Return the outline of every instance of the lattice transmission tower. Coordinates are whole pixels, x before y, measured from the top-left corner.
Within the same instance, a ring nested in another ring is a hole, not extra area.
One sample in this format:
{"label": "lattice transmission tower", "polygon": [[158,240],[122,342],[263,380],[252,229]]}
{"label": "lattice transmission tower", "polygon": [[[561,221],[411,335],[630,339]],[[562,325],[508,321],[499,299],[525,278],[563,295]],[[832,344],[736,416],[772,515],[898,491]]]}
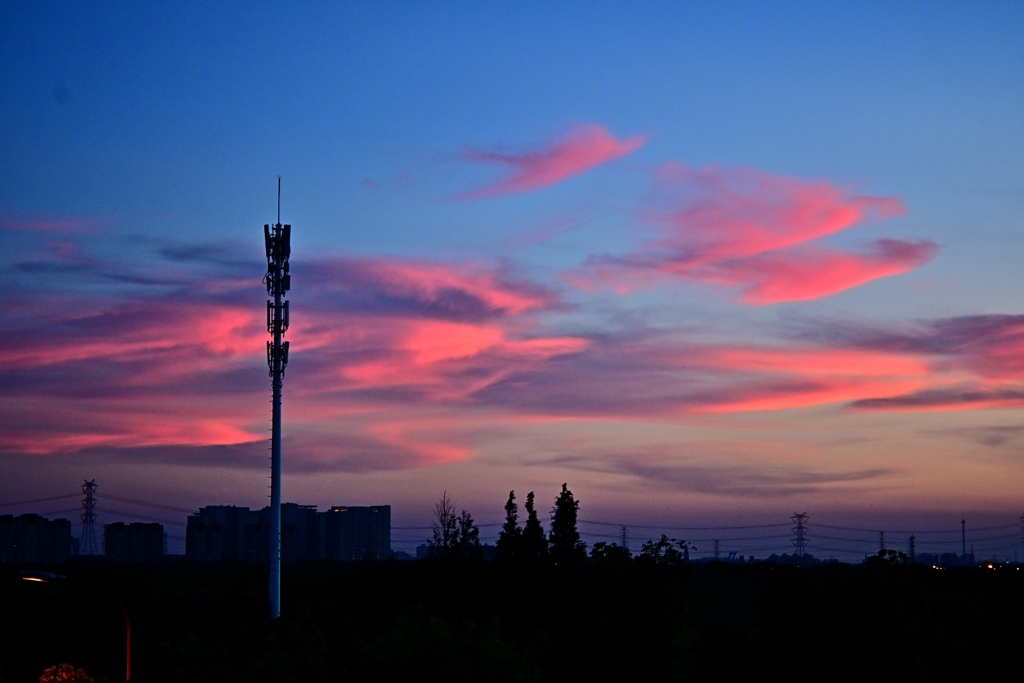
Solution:
{"label": "lattice transmission tower", "polygon": [[97,488],[96,480],[85,480],[81,489],[85,497],[82,502],[83,511],[81,516],[82,528],[80,550],[81,555],[99,555],[99,550],[95,530],[96,515],[95,510],[96,501],[94,495]]}
{"label": "lattice transmission tower", "polygon": [[794,524],[792,531],[795,536],[792,541],[794,548],[794,554],[798,556],[802,556],[806,554],[807,538],[807,522],[809,518],[806,513],[794,513],[790,520]]}

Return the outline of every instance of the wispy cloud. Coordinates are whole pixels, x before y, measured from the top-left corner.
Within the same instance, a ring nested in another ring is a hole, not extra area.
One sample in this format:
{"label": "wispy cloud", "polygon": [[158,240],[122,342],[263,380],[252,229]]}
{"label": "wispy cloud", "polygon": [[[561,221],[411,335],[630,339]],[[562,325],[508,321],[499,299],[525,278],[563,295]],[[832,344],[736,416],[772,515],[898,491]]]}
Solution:
{"label": "wispy cloud", "polygon": [[550,186],[600,165],[612,161],[635,151],[645,144],[647,136],[634,136],[621,141],[603,127],[593,124],[576,126],[563,137],[548,143],[541,149],[519,154],[512,154],[474,149],[468,149],[463,152],[464,158],[472,161],[497,164],[513,169],[511,174],[495,183],[461,195],[460,199],[475,199],[530,192]]}
{"label": "wispy cloud", "polygon": [[71,235],[100,235],[102,231],[100,224],[95,220],[83,218],[77,218],[26,220],[0,217],[0,230],[24,232],[49,233]]}
{"label": "wispy cloud", "polygon": [[576,454],[553,458],[548,463],[573,466],[580,469],[633,477],[641,481],[646,487],[700,494],[722,495],[747,499],[769,499],[838,490],[866,482],[889,478],[899,474],[898,470],[881,468],[848,471],[816,471],[790,465],[774,465],[770,463],[715,464],[674,454],[674,447],[665,445],[638,449],[631,452],[609,452],[599,449],[584,456]]}
{"label": "wispy cloud", "polygon": [[773,175],[752,169],[731,169],[712,166],[697,170],[679,164],[668,164],[657,172],[658,197],[654,207],[644,212],[644,218],[664,232],[663,237],[626,256],[592,256],[580,270],[567,275],[566,280],[584,290],[608,287],[623,294],[672,281],[712,284],[738,291],[740,302],[760,305],[827,297],[882,277],[908,272],[934,258],[939,248],[930,241],[909,242],[891,239],[879,239],[860,252],[841,251],[821,245],[820,240],[870,220],[880,220],[904,214],[905,208],[899,198],[858,196],[825,181],[810,181]]}
{"label": "wispy cloud", "polygon": [[[16,341],[0,350],[3,380],[10,391],[4,404],[0,451],[48,453],[96,447],[139,448],[179,445],[222,446],[262,440],[265,427],[262,403],[266,335],[258,277],[236,278],[237,260],[226,255],[193,272],[186,289],[153,293],[126,289],[119,298],[78,293],[69,298],[32,293],[32,301],[5,312],[5,322],[17,328]],[[382,464],[421,464],[467,457],[468,450],[436,430],[430,435],[407,416],[393,414],[394,407],[453,404],[474,390],[510,372],[587,348],[587,339],[542,333],[530,317],[562,306],[552,289],[514,279],[507,266],[384,259],[325,258],[302,263],[303,299],[292,320],[293,354],[288,376],[295,377],[292,424],[299,429],[356,414],[364,416],[355,427],[353,450],[342,469],[372,450],[393,452],[394,457],[376,459]],[[306,458],[330,467],[316,448],[337,449],[339,445],[307,440]],[[173,268],[181,268],[178,250],[158,252]],[[209,271],[223,269],[226,279]]]}
{"label": "wispy cloud", "polygon": [[[789,335],[765,333],[759,342],[726,343],[692,330],[649,331],[634,321],[615,334],[597,332],[564,315],[570,310],[557,289],[520,278],[511,266],[498,262],[326,256],[296,262],[291,361],[288,370],[288,430],[293,466],[302,471],[362,471],[411,467],[470,459],[479,447],[473,433],[495,433],[547,422],[599,421],[661,423],[759,411],[797,410],[828,405],[862,410],[933,410],[941,407],[978,408],[1022,403],[1024,316],[975,316],[880,328],[816,321]],[[53,262],[75,263],[82,270],[69,275],[63,292],[28,289],[2,313],[11,340],[0,350],[0,379],[6,390],[0,413],[0,452],[47,454],[108,448],[187,459],[189,449],[211,449],[212,462],[247,464],[231,458],[266,438],[265,325],[259,259],[253,257],[250,276],[243,254],[224,244],[213,259],[194,260],[188,247],[156,247],[158,261],[144,267],[150,277],[170,283],[165,287],[77,287],[103,273],[125,271],[116,263],[93,261],[58,248]],[[799,245],[744,257],[747,262],[807,246]]]}
{"label": "wispy cloud", "polygon": [[930,385],[911,392],[862,399],[852,402],[851,407],[864,410],[932,410],[973,409],[1024,405],[1024,315],[981,315],[954,317],[889,328],[838,324],[803,333],[802,338],[828,344],[921,358],[929,364]]}

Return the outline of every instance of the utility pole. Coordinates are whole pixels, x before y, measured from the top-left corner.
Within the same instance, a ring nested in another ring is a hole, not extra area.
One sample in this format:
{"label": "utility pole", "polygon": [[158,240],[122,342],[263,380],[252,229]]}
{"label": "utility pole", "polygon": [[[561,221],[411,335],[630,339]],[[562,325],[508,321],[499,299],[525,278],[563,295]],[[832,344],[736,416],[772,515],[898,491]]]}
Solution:
{"label": "utility pole", "polygon": [[916,559],[915,536],[912,534],[909,538],[909,557],[911,562],[914,562]]}
{"label": "utility pole", "polygon": [[962,558],[965,563],[967,558],[966,545],[965,522],[965,515],[962,515],[961,525],[962,527]]}
{"label": "utility pole", "polygon": [[85,480],[81,488],[85,497],[82,502],[83,512],[81,516],[82,530],[80,549],[80,555],[99,555],[99,550],[95,530],[95,522],[96,518],[95,509],[96,501],[94,495],[97,485],[95,480]]}
{"label": "utility pole", "polygon": [[271,491],[271,501],[268,557],[269,565],[269,584],[270,618],[277,619],[280,615],[281,523],[281,443],[282,427],[281,408],[284,370],[288,362],[289,343],[281,340],[289,326],[289,303],[282,298],[290,288],[289,259],[291,226],[280,224],[280,176],[278,182],[278,212],[277,223],[272,226],[265,224],[264,231],[267,262],[267,273],[264,279],[268,295],[273,296],[273,301],[267,301],[267,329],[274,339],[267,342],[267,359],[272,385]]}
{"label": "utility pole", "polygon": [[809,516],[805,513],[794,513],[790,520],[794,525],[792,532],[796,535],[792,541],[794,548],[794,554],[798,556],[802,556],[806,554],[807,537],[806,533],[807,529],[806,524]]}
{"label": "utility pole", "polygon": [[713,558],[716,562],[720,559],[719,548],[719,540],[715,539],[713,542]]}
{"label": "utility pole", "polygon": [[626,526],[621,526],[621,546],[623,549],[628,551],[628,532]]}
{"label": "utility pole", "polygon": [[885,531],[879,531],[879,549],[880,553],[884,553],[886,549],[885,544]]}

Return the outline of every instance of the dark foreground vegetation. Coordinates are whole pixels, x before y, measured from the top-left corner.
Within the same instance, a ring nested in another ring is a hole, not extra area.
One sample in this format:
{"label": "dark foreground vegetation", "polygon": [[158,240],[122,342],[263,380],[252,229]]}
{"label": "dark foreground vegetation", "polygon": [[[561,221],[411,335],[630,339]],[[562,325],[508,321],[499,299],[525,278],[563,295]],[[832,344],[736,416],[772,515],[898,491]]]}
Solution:
{"label": "dark foreground vegetation", "polygon": [[1024,601],[1024,573],[1013,567],[942,569],[891,562],[850,565],[701,564],[630,560],[614,552],[577,565],[529,567],[464,559],[340,564],[300,563],[284,566],[283,619],[268,623],[264,570],[253,565],[170,562],[155,565],[69,564],[60,569],[68,580],[46,585],[18,580],[18,566],[0,568],[3,681],[38,681],[43,669],[67,661],[96,677],[124,680],[124,631],[121,613],[107,590],[120,596],[133,618],[134,680],[175,682],[404,680],[419,679],[518,681],[639,679],[678,680],[729,673],[758,678],[770,673],[925,679],[1019,671]]}

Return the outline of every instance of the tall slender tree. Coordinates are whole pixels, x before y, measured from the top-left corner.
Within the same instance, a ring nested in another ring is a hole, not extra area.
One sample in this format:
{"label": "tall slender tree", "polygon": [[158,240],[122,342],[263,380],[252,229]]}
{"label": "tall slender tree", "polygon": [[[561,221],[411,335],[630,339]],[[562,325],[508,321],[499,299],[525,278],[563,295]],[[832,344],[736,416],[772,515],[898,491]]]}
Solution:
{"label": "tall slender tree", "polygon": [[530,491],[527,496],[525,507],[527,514],[527,520],[524,526],[521,541],[521,554],[524,561],[530,564],[538,564],[548,556],[548,545],[546,535],[537,515],[534,503],[535,499],[534,492]]}
{"label": "tall slender tree", "polygon": [[523,531],[518,522],[518,506],[515,500],[514,490],[509,493],[505,507],[506,519],[499,534],[496,546],[497,558],[504,561],[512,561],[519,558],[522,541]]}
{"label": "tall slender tree", "polygon": [[563,483],[561,493],[556,497],[554,507],[551,512],[552,516],[549,541],[550,545],[550,555],[556,565],[569,565],[579,563],[586,559],[586,545],[581,541],[577,526],[579,503],[567,488],[567,484]]}
{"label": "tall slender tree", "polygon": [[445,490],[440,500],[435,504],[434,519],[432,526],[432,538],[428,541],[429,545],[440,549],[445,553],[450,552],[458,544],[458,517],[455,512],[455,507],[452,499],[448,497]]}

